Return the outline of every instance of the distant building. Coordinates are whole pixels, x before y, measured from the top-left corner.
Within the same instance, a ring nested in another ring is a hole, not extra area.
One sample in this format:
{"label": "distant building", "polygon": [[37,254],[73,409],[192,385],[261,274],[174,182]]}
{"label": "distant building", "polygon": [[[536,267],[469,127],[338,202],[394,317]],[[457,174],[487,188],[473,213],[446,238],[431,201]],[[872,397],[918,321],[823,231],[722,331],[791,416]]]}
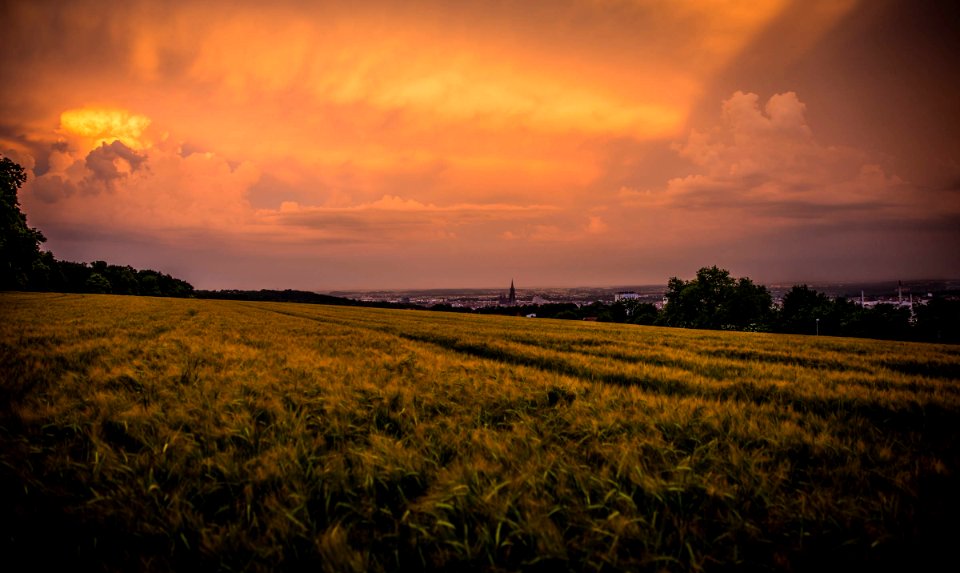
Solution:
{"label": "distant building", "polygon": [[510,286],[509,293],[505,296],[501,294],[498,301],[499,306],[504,306],[508,307],[517,306],[516,293],[513,280],[511,280],[511,284]]}
{"label": "distant building", "polygon": [[[874,296],[873,300],[867,300],[864,290],[862,290],[858,299],[854,299],[854,303],[864,308],[872,308],[880,304],[891,305],[896,307],[912,309],[915,304],[925,304],[922,298],[915,302],[912,292],[907,292],[906,298],[904,297],[902,280],[898,285],[895,299],[888,295],[884,295]],[[927,297],[932,297],[932,293],[928,293]]]}
{"label": "distant building", "polygon": [[635,300],[640,299],[640,294],[636,292],[631,291],[629,292],[619,292],[615,294],[614,298],[614,302],[619,302],[625,300]]}

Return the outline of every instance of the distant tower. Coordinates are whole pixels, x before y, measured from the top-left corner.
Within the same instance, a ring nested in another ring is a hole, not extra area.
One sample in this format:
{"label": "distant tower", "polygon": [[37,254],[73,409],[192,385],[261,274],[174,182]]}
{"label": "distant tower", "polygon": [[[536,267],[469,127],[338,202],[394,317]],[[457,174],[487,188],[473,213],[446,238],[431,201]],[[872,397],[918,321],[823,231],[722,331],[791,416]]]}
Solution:
{"label": "distant tower", "polygon": [[902,281],[898,281],[898,305],[902,305],[903,301],[902,294]]}
{"label": "distant tower", "polygon": [[507,295],[501,294],[499,295],[498,306],[516,306],[517,303],[516,298],[516,292],[513,280],[511,280],[511,285],[509,291]]}

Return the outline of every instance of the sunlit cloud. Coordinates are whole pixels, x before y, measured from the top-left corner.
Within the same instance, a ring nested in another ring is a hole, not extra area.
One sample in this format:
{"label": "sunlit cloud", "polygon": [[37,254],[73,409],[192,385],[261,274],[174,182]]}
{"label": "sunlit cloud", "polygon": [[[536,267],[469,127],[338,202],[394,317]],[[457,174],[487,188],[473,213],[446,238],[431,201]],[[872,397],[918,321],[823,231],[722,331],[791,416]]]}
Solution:
{"label": "sunlit cloud", "polygon": [[[744,5],[733,1],[706,6],[696,2],[640,2],[603,14],[585,2],[551,3],[551,18],[534,22],[529,21],[542,6],[488,7],[488,14],[479,11],[469,27],[462,27],[462,11],[433,7],[435,18],[417,19],[415,9],[385,14],[362,11],[293,18],[282,7],[232,14],[201,35],[195,46],[196,56],[184,74],[191,82],[214,86],[219,100],[229,103],[251,103],[266,94],[287,93],[292,89],[315,101],[338,106],[363,106],[384,113],[400,110],[414,118],[445,122],[480,121],[497,129],[522,126],[552,132],[577,132],[651,138],[675,134],[686,119],[688,108],[702,87],[701,73],[718,69],[738,53],[750,39],[787,4],[777,0]],[[569,20],[588,15],[604,27],[630,24],[638,43],[631,47],[599,37],[600,30],[570,30]],[[630,48],[641,53],[652,49],[657,58],[631,58],[633,68],[615,67],[627,55],[616,51]],[[139,55],[137,64],[155,73],[158,56]],[[560,30],[567,30],[571,44],[550,43]],[[161,44],[141,44],[138,51],[163,50]],[[498,15],[514,21],[490,21]],[[649,40],[666,45],[644,47]],[[601,57],[613,56],[609,65]],[[584,62],[584,54],[595,56]]]}
{"label": "sunlit cloud", "polygon": [[141,139],[152,120],[142,115],[132,114],[125,110],[113,109],[94,109],[84,108],[67,110],[60,114],[60,132],[69,136],[78,136],[89,141],[92,148],[118,141],[128,148],[133,149],[141,149],[149,144]]}

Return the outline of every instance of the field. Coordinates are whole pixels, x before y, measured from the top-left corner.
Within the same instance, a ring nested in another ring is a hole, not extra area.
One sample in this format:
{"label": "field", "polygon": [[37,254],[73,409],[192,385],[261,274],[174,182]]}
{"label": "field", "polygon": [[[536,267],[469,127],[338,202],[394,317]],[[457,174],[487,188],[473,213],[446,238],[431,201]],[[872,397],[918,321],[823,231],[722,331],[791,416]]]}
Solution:
{"label": "field", "polygon": [[960,506],[960,347],[882,341],[701,331],[501,317],[286,304],[104,296],[0,293],[0,532],[5,560],[31,563],[31,571],[66,562],[73,569],[136,570],[525,570],[564,571],[810,570],[850,565],[877,570],[925,567],[954,552]]}

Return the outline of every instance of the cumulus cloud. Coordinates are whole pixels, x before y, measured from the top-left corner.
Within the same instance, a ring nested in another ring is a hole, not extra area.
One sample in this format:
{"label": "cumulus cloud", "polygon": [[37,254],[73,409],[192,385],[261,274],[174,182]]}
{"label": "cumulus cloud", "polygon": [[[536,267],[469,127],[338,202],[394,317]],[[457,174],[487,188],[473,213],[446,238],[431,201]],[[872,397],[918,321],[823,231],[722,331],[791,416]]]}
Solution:
{"label": "cumulus cloud", "polygon": [[[722,124],[709,131],[692,131],[686,141],[674,147],[677,152],[692,162],[699,172],[668,180],[665,198],[669,205],[689,210],[696,209],[744,211],[758,217],[775,218],[782,221],[820,219],[833,221],[849,217],[880,216],[898,217],[923,214],[923,200],[912,187],[895,175],[889,174],[865,152],[856,149],[824,145],[818,142],[806,120],[806,107],[794,92],[773,95],[762,106],[757,94],[738,92],[722,103]],[[620,192],[625,199],[637,199],[637,194]]]}
{"label": "cumulus cloud", "polygon": [[[472,238],[497,235],[518,222],[540,223],[556,213],[557,207],[539,203],[428,201],[418,197],[389,193],[370,200],[361,199],[370,192],[349,180],[351,193],[332,186],[313,193],[291,193],[304,185],[299,181],[291,188],[276,182],[300,177],[283,163],[235,161],[211,151],[184,153],[185,144],[166,137],[154,143],[144,140],[142,132],[137,148],[129,147],[120,136],[89,149],[91,138],[70,139],[49,152],[45,160],[50,167],[43,173],[32,172],[22,197],[33,222],[49,233],[54,248],[58,238],[111,235],[119,241],[128,236],[151,237],[156,243],[186,245],[203,237],[263,251],[279,248],[305,250],[321,244],[381,246],[455,240],[465,233]],[[272,190],[275,208],[256,208],[250,201],[254,195],[264,193],[264,183]],[[107,123],[94,122],[89,132],[99,136],[109,132],[99,128]],[[76,117],[99,117],[103,114],[75,113]]]}
{"label": "cumulus cloud", "polygon": [[84,228],[99,235],[111,234],[119,240],[132,233],[152,235],[159,244],[176,241],[198,231],[208,234],[226,233],[250,225],[252,212],[246,198],[248,188],[259,178],[259,170],[250,163],[233,164],[222,157],[211,155],[180,156],[176,145],[168,142],[137,151],[116,138],[87,152],[75,147],[52,151],[49,157],[50,168],[42,174],[32,173],[23,189],[22,201],[32,221],[50,235],[52,246],[56,246],[60,231],[70,229],[73,236]]}
{"label": "cumulus cloud", "polygon": [[85,160],[85,165],[93,177],[104,182],[110,182],[135,172],[145,164],[146,157],[134,151],[119,140],[115,140],[108,144],[104,143],[89,153]]}
{"label": "cumulus cloud", "polygon": [[881,277],[891,269],[948,268],[957,257],[943,246],[957,242],[956,221],[960,219],[960,195],[915,184],[895,174],[884,157],[856,148],[829,144],[819,139],[816,125],[808,121],[807,106],[795,92],[777,94],[764,101],[756,94],[736,92],[722,102],[718,123],[694,130],[672,149],[689,163],[679,175],[658,184],[622,184],[610,195],[620,207],[603,213],[611,230],[607,235],[620,237],[628,253],[672,252],[672,257],[689,265],[718,264],[764,280],[776,277],[800,277],[807,281],[832,276]]}

